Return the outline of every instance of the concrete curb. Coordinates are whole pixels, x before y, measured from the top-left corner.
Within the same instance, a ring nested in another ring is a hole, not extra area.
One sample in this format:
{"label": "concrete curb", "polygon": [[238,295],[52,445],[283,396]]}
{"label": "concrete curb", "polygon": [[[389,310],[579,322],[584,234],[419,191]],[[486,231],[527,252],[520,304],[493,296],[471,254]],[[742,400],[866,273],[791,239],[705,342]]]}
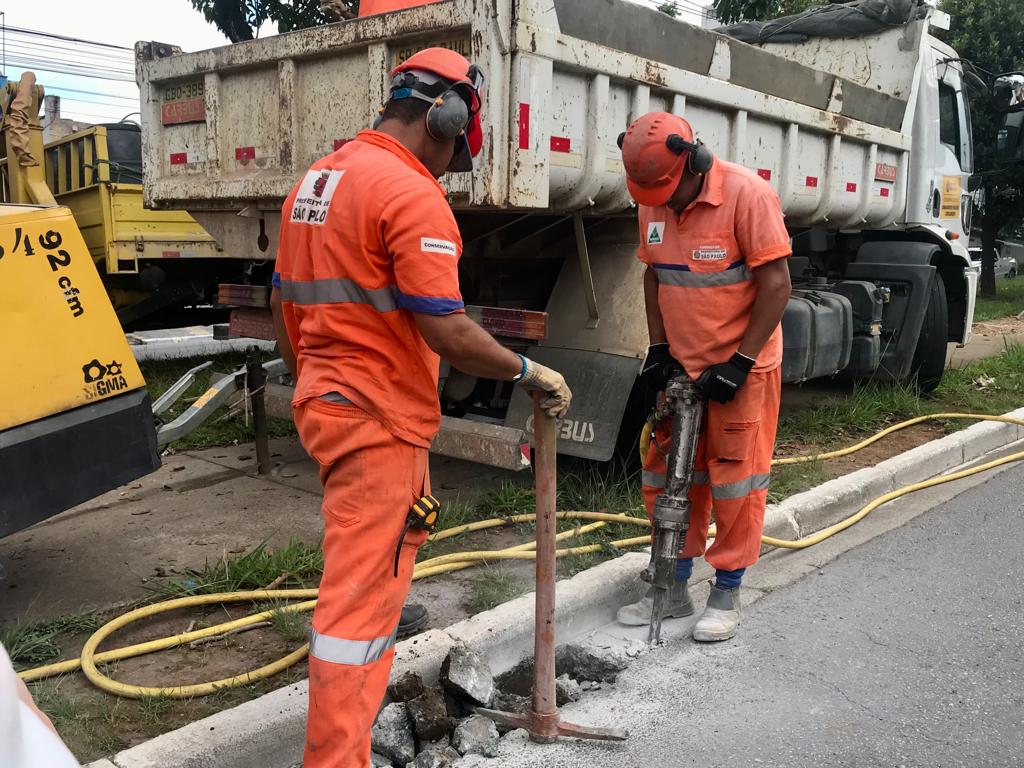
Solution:
{"label": "concrete curb", "polygon": [[[305,723],[307,683],[302,681],[163,735],[90,765],[86,768],[228,768],[258,765],[273,768],[292,767],[301,755]],[[824,528],[857,511],[870,500],[903,486],[931,478],[1024,437],[1024,429],[1012,424],[984,422],[926,444],[878,464],[835,479],[767,508],[764,533],[780,538],[794,539]],[[429,683],[436,681],[440,664],[454,643],[464,642],[487,657],[496,675],[512,667],[533,648],[533,597],[531,593],[442,630],[432,630],[397,644],[393,677],[410,670],[420,673]],[[646,554],[630,553],[557,583],[558,637],[561,642],[572,641],[611,621],[619,607],[637,599],[646,587],[637,577],[647,562]],[[1024,420],[1024,407],[1005,415]]]}

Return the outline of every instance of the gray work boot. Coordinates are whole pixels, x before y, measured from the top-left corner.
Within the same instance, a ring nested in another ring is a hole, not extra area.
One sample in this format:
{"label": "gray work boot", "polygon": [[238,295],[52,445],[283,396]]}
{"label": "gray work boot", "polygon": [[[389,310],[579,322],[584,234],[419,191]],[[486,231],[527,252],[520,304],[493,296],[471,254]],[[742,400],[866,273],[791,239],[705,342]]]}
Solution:
{"label": "gray work boot", "polygon": [[[653,611],[653,598],[654,588],[652,587],[642,599],[637,602],[620,608],[617,614],[617,621],[628,626],[646,626],[650,624]],[[673,583],[669,590],[665,607],[663,618],[673,617],[678,618],[692,615],[695,609],[687,588],[687,581]]]}
{"label": "gray work boot", "polygon": [[732,589],[724,589],[712,584],[706,608],[694,627],[693,638],[699,642],[712,642],[728,640],[735,635],[740,618],[740,606],[739,587]]}

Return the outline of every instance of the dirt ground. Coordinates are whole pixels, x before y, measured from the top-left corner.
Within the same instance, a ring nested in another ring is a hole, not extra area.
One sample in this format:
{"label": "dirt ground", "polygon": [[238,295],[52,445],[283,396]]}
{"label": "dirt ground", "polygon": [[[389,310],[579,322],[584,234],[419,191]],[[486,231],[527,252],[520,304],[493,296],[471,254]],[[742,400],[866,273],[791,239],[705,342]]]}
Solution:
{"label": "dirt ground", "polygon": [[1024,318],[1008,317],[1001,319],[975,323],[973,327],[973,338],[965,348],[958,348],[955,344],[950,344],[947,359],[947,367],[959,368],[969,363],[1000,354],[1008,344],[1024,344]]}
{"label": "dirt ground", "polygon": [[[270,476],[255,475],[255,453],[251,444],[166,456],[159,471],[24,531],[0,540],[0,627],[27,616],[36,619],[111,606],[147,597],[160,580],[179,578],[182,571],[253,549],[261,543],[279,547],[294,539],[315,545],[321,537],[320,503],[321,491],[315,464],[307,458],[296,440],[272,441],[275,467]],[[515,477],[512,472],[431,456],[433,487],[450,499],[469,500]],[[434,626],[446,626],[454,618],[449,608],[462,600],[433,585],[424,589],[436,602]]]}

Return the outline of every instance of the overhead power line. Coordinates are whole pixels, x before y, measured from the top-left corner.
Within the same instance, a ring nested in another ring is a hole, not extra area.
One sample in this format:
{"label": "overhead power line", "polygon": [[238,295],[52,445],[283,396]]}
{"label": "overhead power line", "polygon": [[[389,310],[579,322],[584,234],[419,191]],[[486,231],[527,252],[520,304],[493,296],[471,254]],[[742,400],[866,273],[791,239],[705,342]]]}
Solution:
{"label": "overhead power line", "polygon": [[83,90],[43,84],[47,91],[58,91],[62,93],[69,93],[98,96],[116,99],[125,100],[132,102],[137,102],[139,98],[135,97],[122,95],[105,92]]}
{"label": "overhead power line", "polygon": [[123,82],[135,82],[134,77],[127,77],[113,76],[109,74],[93,73],[77,71],[69,68],[63,68],[51,66],[41,66],[36,62],[8,60],[8,65],[13,68],[21,70],[36,70],[53,74],[62,74],[78,76],[96,79]]}
{"label": "overhead power line", "polygon": [[105,50],[81,48],[18,38],[9,38],[7,42],[8,50],[16,49],[33,53],[44,53],[50,55],[70,55],[79,58],[86,58],[126,66],[134,66],[134,57]]}
{"label": "overhead power line", "polygon": [[6,26],[6,29],[11,32],[15,32],[44,38],[91,45],[116,50],[132,51],[133,49],[129,47],[72,37],[12,26]]}

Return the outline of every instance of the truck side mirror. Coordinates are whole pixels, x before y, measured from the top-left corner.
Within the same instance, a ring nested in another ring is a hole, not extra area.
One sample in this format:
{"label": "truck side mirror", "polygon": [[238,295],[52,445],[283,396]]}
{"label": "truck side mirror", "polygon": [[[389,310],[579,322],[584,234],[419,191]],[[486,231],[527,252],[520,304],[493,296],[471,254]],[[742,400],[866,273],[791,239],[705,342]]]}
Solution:
{"label": "truck side mirror", "polygon": [[994,111],[1004,114],[1024,111],[1024,72],[1012,72],[997,76],[991,89],[991,101]]}
{"label": "truck side mirror", "polygon": [[997,130],[995,156],[996,164],[1007,165],[1024,162],[1024,110],[1004,115],[1003,123]]}

